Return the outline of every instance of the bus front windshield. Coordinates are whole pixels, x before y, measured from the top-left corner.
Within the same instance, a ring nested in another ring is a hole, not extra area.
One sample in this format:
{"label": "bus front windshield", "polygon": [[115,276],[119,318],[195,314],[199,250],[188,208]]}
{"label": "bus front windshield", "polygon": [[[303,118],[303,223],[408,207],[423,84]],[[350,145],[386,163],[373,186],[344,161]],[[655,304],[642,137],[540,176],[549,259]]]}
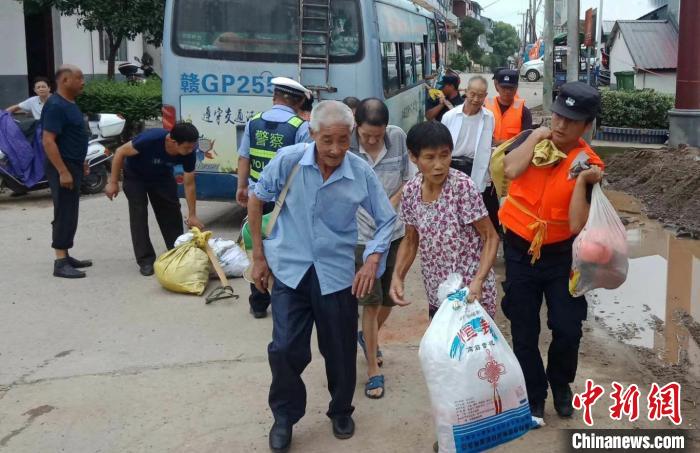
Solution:
{"label": "bus front windshield", "polygon": [[[173,49],[177,54],[197,58],[255,61],[296,62],[298,57],[300,16],[298,0],[276,0],[272,1],[250,0],[176,0],[174,14]],[[355,61],[361,56],[361,29],[359,8],[356,0],[334,0],[331,4],[331,38],[330,53],[332,62],[346,62]],[[310,9],[304,22],[304,30],[326,31],[327,23],[321,10]],[[326,39],[320,34],[310,34],[303,41],[312,45],[306,46],[305,54],[320,55],[325,52],[324,47],[317,44]]]}

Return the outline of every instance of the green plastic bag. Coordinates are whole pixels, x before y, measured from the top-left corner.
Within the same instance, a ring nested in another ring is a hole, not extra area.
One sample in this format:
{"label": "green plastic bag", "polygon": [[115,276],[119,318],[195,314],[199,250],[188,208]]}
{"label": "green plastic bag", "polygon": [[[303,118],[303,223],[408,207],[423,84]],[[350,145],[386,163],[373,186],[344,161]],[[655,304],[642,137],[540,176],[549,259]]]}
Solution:
{"label": "green plastic bag", "polygon": [[[248,221],[246,220],[242,227],[241,231],[241,235],[243,242],[243,248],[247,251],[252,251],[253,247],[252,238]],[[264,240],[266,237],[265,233],[267,230],[268,224],[271,217],[271,213],[262,216],[262,235]]]}

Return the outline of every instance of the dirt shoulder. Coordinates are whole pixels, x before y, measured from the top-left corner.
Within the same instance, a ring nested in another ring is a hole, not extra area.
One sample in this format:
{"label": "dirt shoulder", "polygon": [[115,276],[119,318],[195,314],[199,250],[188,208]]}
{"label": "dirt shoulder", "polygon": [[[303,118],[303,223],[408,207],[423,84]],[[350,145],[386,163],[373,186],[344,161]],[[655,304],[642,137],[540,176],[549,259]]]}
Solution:
{"label": "dirt shoulder", "polygon": [[613,189],[626,192],[640,199],[644,205],[644,211],[649,218],[658,219],[661,223],[677,229],[679,236],[700,238],[700,149],[687,147],[657,149],[631,149],[614,155],[606,160],[607,179]]}

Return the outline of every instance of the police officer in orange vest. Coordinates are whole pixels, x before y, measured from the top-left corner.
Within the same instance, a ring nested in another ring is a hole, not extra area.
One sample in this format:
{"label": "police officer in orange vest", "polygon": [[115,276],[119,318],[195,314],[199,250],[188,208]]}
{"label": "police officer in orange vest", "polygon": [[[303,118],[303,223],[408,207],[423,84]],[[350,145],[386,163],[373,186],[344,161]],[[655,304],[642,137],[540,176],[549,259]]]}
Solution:
{"label": "police officer in orange vest", "polygon": [[495,125],[493,137],[493,145],[497,146],[506,141],[518,135],[521,131],[531,129],[532,127],[532,116],[530,111],[525,105],[525,101],[517,96],[517,92],[519,76],[517,71],[508,69],[501,69],[495,73],[493,78],[498,96],[487,100],[485,106],[494,114],[495,120]]}
{"label": "police officer in orange vest", "polygon": [[[504,250],[506,266],[506,278],[503,284],[505,294],[502,304],[503,311],[510,321],[514,351],[523,369],[532,415],[543,419],[548,384],[552,391],[555,411],[562,417],[569,417],[573,414],[571,384],[576,376],[579,344],[582,334],[582,321],[586,318],[587,306],[585,297],[571,297],[568,288],[568,279],[572,262],[572,246],[574,238],[583,229],[588,217],[592,186],[602,180],[603,162],[581,137],[591,126],[599,110],[600,98],[597,90],[581,82],[564,84],[552,108],[552,128],[541,127],[516,140],[504,160],[504,175],[512,181],[505,201],[499,213],[500,220],[505,229]],[[532,164],[535,145],[548,138],[566,157],[548,166],[536,166]],[[548,326],[552,332],[546,371],[539,351],[540,313],[543,295],[548,309]],[[579,172],[577,162],[585,160],[591,167]]]}

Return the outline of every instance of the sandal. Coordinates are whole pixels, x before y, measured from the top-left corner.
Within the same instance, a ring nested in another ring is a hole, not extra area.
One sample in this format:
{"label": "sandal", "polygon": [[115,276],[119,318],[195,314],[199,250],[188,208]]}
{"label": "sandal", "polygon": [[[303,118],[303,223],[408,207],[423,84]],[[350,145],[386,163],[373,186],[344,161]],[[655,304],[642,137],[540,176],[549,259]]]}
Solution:
{"label": "sandal", "polygon": [[[359,331],[358,334],[358,343],[361,347],[363,351],[366,361],[367,359],[367,355],[366,344],[364,338],[363,331]],[[383,356],[381,349],[377,348],[377,355],[376,353],[377,361],[377,365],[382,368],[383,362],[382,358]]]}
{"label": "sandal", "polygon": [[[365,394],[368,398],[373,399],[381,399],[384,395],[384,375],[377,375],[370,378],[365,385]],[[377,389],[381,389],[381,393],[378,395],[373,395],[368,392]]]}

